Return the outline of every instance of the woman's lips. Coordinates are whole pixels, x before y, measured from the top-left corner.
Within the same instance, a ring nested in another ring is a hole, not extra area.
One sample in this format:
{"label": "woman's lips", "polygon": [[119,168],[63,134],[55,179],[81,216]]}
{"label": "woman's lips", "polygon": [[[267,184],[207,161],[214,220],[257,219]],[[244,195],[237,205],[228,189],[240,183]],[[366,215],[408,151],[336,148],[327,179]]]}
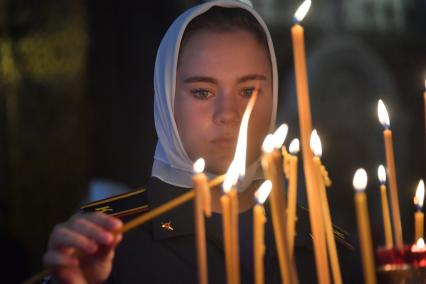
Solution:
{"label": "woman's lips", "polygon": [[219,137],[211,140],[211,144],[212,143],[216,145],[225,146],[234,146],[235,144],[236,139],[232,137],[222,136],[224,137]]}

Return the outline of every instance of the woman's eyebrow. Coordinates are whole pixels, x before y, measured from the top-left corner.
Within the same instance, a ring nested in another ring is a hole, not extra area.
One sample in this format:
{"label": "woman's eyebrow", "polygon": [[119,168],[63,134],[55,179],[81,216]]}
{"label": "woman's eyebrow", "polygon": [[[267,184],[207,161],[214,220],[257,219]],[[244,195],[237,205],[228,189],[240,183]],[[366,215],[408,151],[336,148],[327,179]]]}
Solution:
{"label": "woman's eyebrow", "polygon": [[258,80],[267,80],[267,77],[263,75],[259,74],[249,74],[251,75],[246,75],[238,79],[238,83],[243,83],[247,81]]}
{"label": "woman's eyebrow", "polygon": [[185,78],[183,82],[186,83],[202,82],[216,84],[219,82],[217,80],[211,77],[203,76],[192,76],[192,77]]}

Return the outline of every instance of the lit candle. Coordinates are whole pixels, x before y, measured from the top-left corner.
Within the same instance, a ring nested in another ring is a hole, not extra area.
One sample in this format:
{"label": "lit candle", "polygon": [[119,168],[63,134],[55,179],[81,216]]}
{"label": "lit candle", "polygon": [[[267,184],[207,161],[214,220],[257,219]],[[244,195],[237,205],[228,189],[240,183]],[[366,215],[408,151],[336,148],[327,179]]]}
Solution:
{"label": "lit candle", "polygon": [[341,274],[339,261],[336,246],[330,211],[326,192],[325,187],[324,177],[322,175],[322,170],[323,166],[320,159],[322,154],[322,147],[321,142],[316,130],[313,130],[311,135],[310,144],[311,150],[313,151],[314,155],[313,161],[316,166],[316,171],[319,182],[319,186],[318,190],[320,195],[320,200],[325,229],[327,245],[333,278],[333,282],[337,284],[342,283],[342,279]]}
{"label": "lit candle", "polygon": [[353,182],[353,186],[355,190],[355,203],[357,219],[359,240],[360,244],[363,268],[364,276],[364,283],[369,284],[376,283],[375,267],[373,253],[373,248],[372,243],[369,216],[367,206],[367,201],[365,191],[367,184],[367,172],[363,169],[358,169],[354,176]]}
{"label": "lit candle", "polygon": [[388,249],[393,247],[393,241],[390,217],[388,200],[387,195],[386,184],[385,186],[386,180],[386,173],[385,169],[383,165],[380,165],[378,169],[378,178],[380,182],[381,201],[382,205],[382,211],[384,228],[385,236],[385,245]]}
{"label": "lit candle", "polygon": [[225,254],[225,260],[227,279],[227,283],[232,283],[233,279],[232,255],[232,251],[231,224],[231,212],[229,196],[225,193],[225,194],[221,196],[222,217],[223,231],[223,235]]}
{"label": "lit candle", "polygon": [[425,188],[423,180],[420,180],[417,188],[414,200],[414,203],[417,209],[415,213],[415,240],[417,240],[424,237],[424,213],[422,212],[423,208],[424,198],[425,192]]}
{"label": "lit candle", "polygon": [[207,192],[209,191],[207,178],[203,171],[205,166],[205,162],[203,158],[200,158],[194,163],[193,168],[195,174],[192,178],[193,183],[195,192],[194,207],[195,224],[196,232],[197,259],[198,261],[198,275],[199,283],[206,284],[208,283],[208,277],[207,254],[206,242],[205,229],[205,224],[203,211],[205,211],[206,203],[205,201]]}
{"label": "lit candle", "polygon": [[235,160],[233,160],[226,174],[225,179],[222,185],[225,195],[221,197],[222,207],[226,209],[222,211],[223,217],[225,249],[225,260],[227,271],[228,283],[239,283],[239,255],[238,232],[238,209],[234,206],[238,206],[236,189],[234,186],[238,180],[238,168]]}
{"label": "lit candle", "polygon": [[286,204],[283,201],[284,197],[283,192],[283,182],[281,178],[279,167],[279,160],[280,156],[278,151],[274,150],[274,144],[278,145],[273,134],[268,134],[265,139],[262,146],[263,153],[262,158],[262,165],[266,179],[272,180],[272,188],[270,202],[272,217],[272,221],[278,257],[282,282],[286,284],[295,283],[296,279],[295,280],[296,275],[294,275],[289,253],[287,236],[284,231],[286,227],[285,222],[285,207],[281,207]]}
{"label": "lit candle", "polygon": [[398,192],[397,185],[396,172],[394,158],[394,154],[392,140],[392,132],[390,129],[390,120],[385,106],[382,100],[379,100],[378,105],[378,114],[379,120],[382,125],[385,129],[383,133],[384,137],[386,157],[387,166],[389,177],[390,193],[390,197],[392,213],[393,227],[394,231],[395,243],[397,248],[402,249],[403,245],[403,240],[401,220],[400,214]]}
{"label": "lit candle", "polygon": [[291,30],[294,58],[294,63],[298,104],[298,110],[300,134],[302,154],[304,169],[309,210],[310,220],[312,231],[314,251],[317,275],[318,280],[320,284],[326,284],[330,283],[329,271],[327,264],[326,244],[325,237],[324,228],[319,205],[319,195],[316,191],[318,182],[316,179],[315,169],[312,160],[313,156],[309,148],[309,140],[312,129],[312,121],[310,107],[308,84],[306,68],[306,64],[304,38],[304,30],[300,23],[304,18],[310,7],[312,1],[308,0],[303,2],[296,12],[294,17],[295,23],[292,27]]}
{"label": "lit candle", "polygon": [[297,154],[299,151],[299,141],[296,137],[290,144],[289,149],[290,155],[288,155],[289,163],[289,183],[287,207],[287,230],[289,245],[290,255],[292,258],[294,251],[294,241],[296,233],[295,232],[295,227],[297,219],[297,188],[298,176],[297,178],[298,170],[297,168],[298,164],[298,159]]}
{"label": "lit candle", "polygon": [[238,217],[239,219],[239,211],[238,196],[237,189],[233,186],[229,193],[231,209],[231,234],[232,252],[232,256],[233,268],[235,271],[233,279],[233,283],[240,283],[240,272],[239,274],[240,269],[239,248],[239,222]]}
{"label": "lit candle", "polygon": [[422,253],[426,252],[426,246],[423,238],[418,238],[420,239],[417,239],[416,243],[412,245],[411,250],[414,253]]}
{"label": "lit candle", "polygon": [[263,205],[269,194],[272,188],[272,184],[270,180],[266,180],[259,188],[255,193],[255,198],[257,202],[253,209],[253,226],[254,232],[253,236],[254,254],[254,263],[255,271],[254,278],[256,284],[264,284],[264,255],[265,251],[264,234],[264,226],[266,219]]}
{"label": "lit candle", "polygon": [[258,90],[256,86],[255,91],[248,102],[242,117],[234,157],[228,169],[222,186],[224,191],[227,195],[227,198],[223,197],[223,201],[222,206],[229,206],[225,209],[228,211],[229,217],[224,217],[224,240],[229,239],[229,244],[225,246],[226,254],[226,260],[228,283],[240,284],[239,245],[238,222],[239,213],[238,198],[236,187],[235,187],[239,179],[243,178],[245,174],[246,164],[247,135],[248,129],[249,119],[257,98]]}

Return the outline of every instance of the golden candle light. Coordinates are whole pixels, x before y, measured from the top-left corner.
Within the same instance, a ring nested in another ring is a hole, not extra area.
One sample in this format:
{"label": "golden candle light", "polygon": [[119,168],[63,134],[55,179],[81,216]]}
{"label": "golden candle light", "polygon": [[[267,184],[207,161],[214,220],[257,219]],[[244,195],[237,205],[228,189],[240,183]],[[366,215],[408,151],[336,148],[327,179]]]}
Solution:
{"label": "golden candle light", "polygon": [[417,240],[424,237],[424,213],[422,212],[423,208],[424,198],[425,192],[425,188],[423,180],[420,180],[418,184],[417,189],[415,194],[414,203],[417,209],[414,219],[415,219],[415,240]]}
{"label": "golden candle light", "polygon": [[403,245],[403,240],[401,220],[400,214],[398,193],[396,173],[393,145],[392,138],[392,132],[390,129],[390,121],[388,113],[384,104],[382,100],[378,100],[378,114],[379,120],[382,125],[385,129],[383,133],[384,137],[385,148],[386,156],[386,162],[389,176],[390,196],[394,234],[395,243],[397,248],[402,249]]}
{"label": "golden candle light", "polygon": [[200,158],[194,163],[193,168],[195,174],[192,178],[195,192],[194,207],[195,224],[196,234],[197,257],[198,263],[198,277],[199,283],[206,284],[208,283],[208,277],[207,254],[206,242],[205,225],[204,216],[203,212],[205,211],[206,203],[205,201],[208,190],[207,178],[205,174],[203,174],[205,163],[204,159]]}
{"label": "golden candle light", "polygon": [[422,253],[426,252],[426,247],[425,242],[423,238],[419,238],[413,246],[412,244],[411,251],[411,252],[416,253]]}
{"label": "golden candle light", "polygon": [[232,256],[231,223],[231,212],[229,196],[226,194],[222,195],[220,200],[222,209],[222,218],[223,234],[223,238],[225,254],[225,262],[227,277],[227,283],[232,283],[233,279],[232,262]]}
{"label": "golden candle light", "polygon": [[297,155],[300,149],[300,144],[298,138],[293,139],[289,146],[289,153],[290,151],[289,160],[289,184],[287,206],[287,231],[288,239],[289,243],[290,257],[292,257],[294,253],[294,241],[296,234],[295,229],[297,218],[297,198],[298,168],[298,159]]}
{"label": "golden candle light", "polygon": [[321,205],[322,215],[324,222],[328,252],[329,257],[330,261],[334,284],[335,283],[337,284],[342,283],[342,279],[337,251],[331,217],[325,185],[324,180],[322,176],[322,164],[320,159],[322,155],[322,146],[320,138],[315,128],[312,132],[310,142],[310,146],[315,156],[314,155],[313,161],[316,166],[317,173],[317,177],[319,181],[319,186],[318,190],[320,195],[320,201]]}
{"label": "golden candle light", "polygon": [[238,224],[238,197],[235,185],[238,181],[238,170],[237,163],[233,160],[226,174],[225,179],[223,184],[223,188],[225,195],[221,197],[223,220],[223,230],[225,246],[225,261],[227,269],[227,275],[228,283],[239,283],[240,274],[239,263],[239,247]]}
{"label": "golden candle light", "polygon": [[279,263],[280,272],[282,281],[286,284],[297,283],[297,276],[291,260],[288,248],[288,243],[287,236],[284,231],[286,227],[285,216],[285,201],[283,191],[283,181],[281,177],[280,164],[279,157],[280,159],[280,153],[273,147],[280,145],[275,139],[283,136],[270,134],[265,137],[262,147],[263,152],[262,159],[262,165],[264,172],[266,178],[272,181],[272,188],[270,200],[273,227]]}
{"label": "golden candle light", "polygon": [[253,209],[253,229],[254,261],[254,272],[255,270],[254,278],[256,284],[264,284],[264,255],[265,251],[264,232],[264,226],[266,219],[263,205],[269,194],[272,188],[272,184],[270,180],[266,180],[259,188],[255,193],[255,197],[257,202]]}
{"label": "golden candle light", "polygon": [[386,248],[392,248],[393,246],[393,242],[392,229],[391,225],[389,207],[387,195],[386,185],[386,173],[385,169],[383,165],[378,166],[378,178],[380,182],[381,201],[382,207],[382,212],[384,228],[385,238],[385,244]]}
{"label": "golden candle light", "polygon": [[367,185],[367,174],[365,170],[361,168],[357,170],[354,176],[353,181],[353,186],[355,190],[355,203],[357,219],[359,240],[360,244],[364,276],[364,283],[369,284],[375,284],[376,282],[375,267],[373,253],[373,248],[372,244],[371,235],[370,223],[367,205],[367,199],[365,194],[365,190]]}
{"label": "golden candle light", "polygon": [[309,148],[309,141],[312,128],[312,121],[310,107],[308,84],[306,65],[304,37],[304,29],[300,24],[310,7],[312,1],[308,0],[303,2],[294,15],[295,24],[292,26],[291,31],[293,48],[296,85],[298,104],[298,110],[300,134],[302,154],[305,177],[310,220],[312,231],[314,252],[315,258],[317,277],[320,284],[326,284],[330,283],[329,271],[327,264],[327,257],[325,235],[323,223],[319,206],[319,195],[316,191],[318,182],[316,179],[315,169],[312,161],[313,155]]}
{"label": "golden candle light", "polygon": [[[244,177],[245,173],[246,161],[247,137],[249,119],[257,98],[258,92],[258,88],[256,88],[247,105],[242,117],[235,154],[226,174],[223,184],[223,191],[227,194],[229,201],[227,201],[225,197],[222,206],[228,206],[230,217],[223,216],[224,236],[224,241],[228,238],[230,243],[224,249],[229,251],[225,253],[228,278],[228,283],[240,283],[240,271],[239,248],[238,220],[239,214],[238,196],[236,187],[235,186],[240,178]],[[229,226],[224,224],[229,222]]]}

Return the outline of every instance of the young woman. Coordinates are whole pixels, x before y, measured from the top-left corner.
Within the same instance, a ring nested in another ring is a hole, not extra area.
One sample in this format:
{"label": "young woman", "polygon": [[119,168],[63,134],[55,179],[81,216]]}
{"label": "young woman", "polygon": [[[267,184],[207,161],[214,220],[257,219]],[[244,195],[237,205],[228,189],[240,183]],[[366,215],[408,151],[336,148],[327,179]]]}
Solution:
{"label": "young woman", "polygon": [[[241,283],[253,283],[252,224],[251,208],[253,204],[253,194],[262,175],[259,163],[262,142],[267,133],[274,130],[276,113],[278,89],[276,60],[270,35],[265,24],[257,13],[248,5],[235,1],[213,1],[193,7],[176,19],[164,36],[158,51],[155,69],[155,122],[158,138],[151,178],[146,187],[148,207],[153,208],[186,192],[192,185],[191,179],[193,162],[201,156],[206,160],[206,169],[210,177],[225,173],[234,155],[240,122],[247,103],[255,88],[259,88],[258,98],[250,119],[247,155],[247,175],[239,191]],[[197,283],[196,253],[194,236],[192,203],[189,202],[126,234],[119,247],[122,236],[114,237],[112,232],[122,227],[122,220],[102,214],[89,213],[76,215],[66,222],[56,226],[52,233],[44,260],[45,265],[53,270],[53,281],[68,283],[98,283],[106,281],[120,283]],[[225,283],[226,276],[223,250],[221,212],[219,199],[222,194],[221,188],[212,188],[212,204],[213,216],[206,221],[209,273],[210,283]],[[315,276],[311,242],[306,215],[302,211],[299,217],[296,250],[298,267],[304,270],[299,276],[302,283],[313,283]],[[266,225],[266,240],[265,271],[266,283],[281,283],[272,232],[271,221]]]}

